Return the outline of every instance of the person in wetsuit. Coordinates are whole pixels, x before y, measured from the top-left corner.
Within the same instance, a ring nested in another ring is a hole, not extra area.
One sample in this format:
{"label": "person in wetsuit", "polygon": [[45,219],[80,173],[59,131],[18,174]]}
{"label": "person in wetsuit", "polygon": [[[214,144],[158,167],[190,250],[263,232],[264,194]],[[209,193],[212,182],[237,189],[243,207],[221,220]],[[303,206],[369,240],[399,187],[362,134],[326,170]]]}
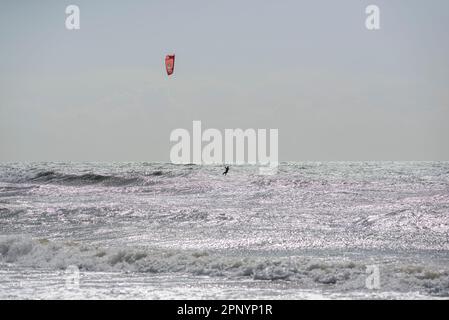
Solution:
{"label": "person in wetsuit", "polygon": [[225,175],[226,176],[229,170],[229,166],[225,166],[225,172],[224,170],[223,175]]}

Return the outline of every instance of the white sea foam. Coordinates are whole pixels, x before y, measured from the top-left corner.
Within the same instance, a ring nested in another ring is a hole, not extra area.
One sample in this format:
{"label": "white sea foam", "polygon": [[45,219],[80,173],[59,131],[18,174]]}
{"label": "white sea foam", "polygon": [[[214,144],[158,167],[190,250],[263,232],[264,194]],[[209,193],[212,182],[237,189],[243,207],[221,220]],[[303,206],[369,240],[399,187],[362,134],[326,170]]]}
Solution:
{"label": "white sea foam", "polygon": [[[240,256],[225,255],[215,252],[188,250],[173,250],[149,248],[103,248],[70,242],[62,243],[49,241],[44,239],[36,240],[25,237],[0,237],[0,261],[18,266],[62,270],[74,265],[82,271],[103,272],[133,272],[155,274],[189,274],[195,276],[221,277],[228,279],[244,279],[291,282],[304,288],[321,288],[341,292],[366,290],[365,284],[366,276],[366,262],[346,259],[323,259],[300,256],[278,257],[268,256],[262,257],[239,255]],[[383,262],[381,265],[383,289],[397,292],[422,292],[438,296],[449,296],[449,270],[415,264]]]}

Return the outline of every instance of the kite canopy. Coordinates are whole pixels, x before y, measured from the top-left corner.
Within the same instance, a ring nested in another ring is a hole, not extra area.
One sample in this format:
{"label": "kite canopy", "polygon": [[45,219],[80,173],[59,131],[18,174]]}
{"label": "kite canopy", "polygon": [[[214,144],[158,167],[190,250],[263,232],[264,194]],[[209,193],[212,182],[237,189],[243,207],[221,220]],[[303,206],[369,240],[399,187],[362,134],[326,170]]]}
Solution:
{"label": "kite canopy", "polygon": [[165,63],[167,74],[169,77],[172,73],[173,75],[174,70],[175,56],[174,54],[172,55],[166,55],[165,59]]}

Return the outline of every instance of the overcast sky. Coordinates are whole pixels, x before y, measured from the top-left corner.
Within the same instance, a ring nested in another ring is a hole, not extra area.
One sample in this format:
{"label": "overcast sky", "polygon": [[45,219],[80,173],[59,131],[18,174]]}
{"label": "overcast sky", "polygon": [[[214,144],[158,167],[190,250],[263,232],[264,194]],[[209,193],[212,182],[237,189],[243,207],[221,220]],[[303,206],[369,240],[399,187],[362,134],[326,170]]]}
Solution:
{"label": "overcast sky", "polygon": [[[34,1],[0,0],[0,161],[169,161],[170,132],[177,128],[191,129],[193,120],[201,120],[204,128],[275,128],[279,129],[279,160],[449,160],[449,0],[393,0],[225,1],[82,1]],[[379,5],[381,12],[381,31],[368,31],[365,27],[365,7],[370,4]],[[71,4],[79,5],[81,12],[81,30],[70,31],[65,28],[65,7]],[[175,74],[169,79],[164,71],[164,56],[176,52]]]}

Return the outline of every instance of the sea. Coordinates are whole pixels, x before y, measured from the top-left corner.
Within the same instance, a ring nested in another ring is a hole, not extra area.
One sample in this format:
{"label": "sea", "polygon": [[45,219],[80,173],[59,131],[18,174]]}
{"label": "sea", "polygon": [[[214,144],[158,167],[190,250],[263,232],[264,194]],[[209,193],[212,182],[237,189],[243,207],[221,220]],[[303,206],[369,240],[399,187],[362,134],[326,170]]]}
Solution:
{"label": "sea", "polygon": [[342,299],[449,299],[449,162],[282,162],[273,174],[262,174],[259,167],[251,165],[231,166],[228,175],[222,175],[223,165],[180,165],[148,162],[106,163],[41,162],[37,163],[0,163],[0,299]]}

